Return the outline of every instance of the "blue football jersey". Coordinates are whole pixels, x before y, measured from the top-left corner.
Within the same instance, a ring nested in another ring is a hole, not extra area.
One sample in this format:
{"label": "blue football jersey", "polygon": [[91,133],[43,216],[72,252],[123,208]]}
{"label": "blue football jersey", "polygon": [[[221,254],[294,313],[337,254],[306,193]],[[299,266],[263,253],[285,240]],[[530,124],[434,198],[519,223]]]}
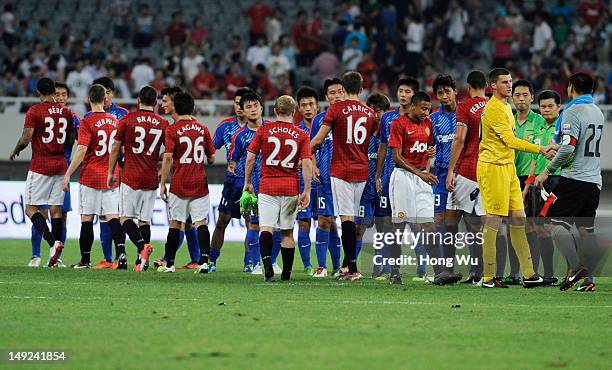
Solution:
{"label": "blue football jersey", "polygon": [[[391,122],[396,119],[400,116],[399,112],[399,108],[394,109],[394,110],[384,113],[381,119],[381,124],[379,136],[380,142],[388,145],[391,127]],[[384,165],[381,177],[383,183],[387,184],[390,180],[391,175],[395,167],[394,163],[393,158],[392,150],[388,148],[386,153]]]}
{"label": "blue football jersey", "polygon": [[[214,133],[213,138],[213,145],[217,150],[224,146],[226,150],[226,160],[229,161],[230,159],[230,154],[232,139],[238,130],[241,129],[241,125],[239,124],[237,116],[235,116],[226,119],[220,122],[217,126]],[[226,170],[226,176],[234,176],[229,174]]]}
{"label": "blue football jersey", "polygon": [[368,177],[365,188],[362,196],[362,200],[374,200],[378,198],[375,185],[375,176],[377,164],[377,155],[378,149],[380,142],[380,138],[377,136],[371,136],[368,147]]}
{"label": "blue football jersey", "polygon": [[[299,189],[300,193],[303,191],[304,187],[304,181],[301,166],[298,170],[299,182]],[[303,120],[298,124],[299,128],[304,131],[308,134],[310,134],[310,128],[306,126]],[[316,189],[316,183],[313,179],[311,182],[311,189]]]}
{"label": "blue football jersey", "polygon": [[434,138],[436,149],[436,155],[434,164],[436,168],[448,168],[450,160],[452,142],[455,135],[456,127],[456,112],[448,113],[444,112],[440,106],[440,110],[431,114],[430,117],[432,121]]}
{"label": "blue football jersey", "polygon": [[[256,131],[249,128],[246,124],[245,126],[238,130],[235,134],[232,140],[230,152],[230,159],[236,163],[236,166],[234,170],[236,177],[244,178],[245,174],[245,169],[247,154],[248,154],[247,149],[256,133]],[[253,186],[256,194],[258,194],[260,178],[261,178],[261,153],[259,153],[256,158],[255,166],[253,170],[252,179]]]}
{"label": "blue football jersey", "polygon": [[[316,161],[320,174],[319,178],[321,183],[329,184],[331,183],[330,172],[330,168],[333,150],[333,145],[332,132],[330,131],[316,153]],[[311,141],[315,137],[321,127],[326,111],[320,113],[314,118],[310,134]]]}

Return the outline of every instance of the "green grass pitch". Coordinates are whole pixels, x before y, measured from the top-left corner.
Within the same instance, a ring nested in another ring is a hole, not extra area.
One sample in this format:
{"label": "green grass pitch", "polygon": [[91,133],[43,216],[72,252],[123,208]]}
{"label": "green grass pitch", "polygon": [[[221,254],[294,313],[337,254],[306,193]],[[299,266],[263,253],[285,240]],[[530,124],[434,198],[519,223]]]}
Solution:
{"label": "green grass pitch", "polygon": [[[236,242],[224,246],[218,272],[202,277],[187,271],[164,275],[151,271],[140,274],[129,271],[101,271],[31,268],[25,267],[30,253],[29,240],[2,240],[0,252],[0,310],[1,314],[0,349],[38,350],[42,349],[65,350],[69,360],[61,365],[19,365],[14,368],[135,369],[157,368],[280,369],[350,368],[471,369],[598,369],[609,368],[612,358],[610,343],[612,310],[612,279],[600,278],[596,293],[559,292],[557,288],[487,290],[466,286],[438,287],[405,279],[405,286],[389,286],[367,278],[359,282],[340,282],[329,279],[315,281],[298,270],[290,283],[264,284],[261,277],[242,273],[242,246]],[[68,264],[78,261],[78,241],[69,240],[62,259]],[[178,264],[186,263],[187,251],[183,246],[177,258]],[[154,243],[154,257],[159,258],[163,250],[162,243]],[[101,259],[100,246],[96,241],[92,261]],[[302,268],[296,252],[295,271]],[[135,250],[129,244],[130,264]],[[49,251],[43,247],[43,261]]]}

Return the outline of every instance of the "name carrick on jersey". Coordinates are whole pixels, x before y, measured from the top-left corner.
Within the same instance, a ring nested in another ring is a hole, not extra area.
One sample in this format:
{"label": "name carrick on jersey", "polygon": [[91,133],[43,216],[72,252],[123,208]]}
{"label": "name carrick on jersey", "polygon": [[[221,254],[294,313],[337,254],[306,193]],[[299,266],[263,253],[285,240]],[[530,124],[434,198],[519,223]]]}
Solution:
{"label": "name carrick on jersey", "polygon": [[[238,177],[245,178],[245,169],[247,153],[247,150],[257,131],[252,129],[246,125],[237,131],[232,140],[230,152],[230,159],[236,163],[235,172]],[[260,153],[256,158],[256,159],[251,179],[255,193],[258,194],[261,177],[261,164],[262,158]],[[262,129],[262,125],[258,130]]]}
{"label": "name carrick on jersey", "polygon": [[115,140],[121,142],[124,149],[124,164],[121,181],[134,189],[156,190],[158,186],[157,166],[161,158],[161,148],[165,141],[165,131],[169,124],[165,119],[152,111],[141,110],[126,114],[120,121]]}
{"label": "name carrick on jersey", "polygon": [[[225,147],[226,153],[226,160],[229,161],[230,159],[230,154],[232,138],[238,130],[242,128],[238,121],[238,117],[234,116],[225,119],[218,124],[215,130],[213,137],[213,145],[218,151],[221,147]],[[236,176],[231,174],[226,171],[226,176]]]}
{"label": "name carrick on jersey", "polygon": [[376,128],[375,111],[358,101],[346,100],[330,105],[322,124],[331,127],[334,140],[333,152],[330,176],[349,182],[367,182],[368,158],[367,154],[370,137],[374,134]]}
{"label": "name carrick on jersey", "polygon": [[457,106],[456,113],[456,126],[462,126],[467,128],[467,133],[465,139],[464,147],[460,155],[456,165],[455,172],[460,175],[473,181],[477,181],[476,170],[477,166],[480,140],[480,131],[481,117],[488,100],[483,97],[475,97],[464,100]]}
{"label": "name carrick on jersey", "polygon": [[[380,142],[388,145],[389,141],[390,134],[391,128],[391,123],[400,116],[399,112],[399,108],[394,109],[394,110],[384,113],[381,119],[381,124],[379,138],[380,136]],[[395,167],[392,154],[392,149],[387,148],[384,164],[381,176],[381,180],[383,184],[389,183],[391,175]]]}
{"label": "name carrick on jersey", "polygon": [[73,114],[71,110],[56,103],[43,102],[29,108],[26,114],[24,128],[29,128],[34,129],[31,142],[32,148],[32,158],[29,169],[33,172],[48,176],[63,175],[67,171],[67,166],[65,154],[66,146],[74,131]]}
{"label": "name carrick on jersey", "polygon": [[[316,156],[316,164],[319,171],[319,179],[322,184],[331,184],[330,169],[333,152],[333,135],[330,131],[315,154]],[[310,133],[310,140],[315,137],[322,125],[323,120],[327,112],[325,111],[318,114],[313,120]]]}
{"label": "name carrick on jersey", "polygon": [[[82,119],[79,126],[78,145],[83,145],[87,147],[80,175],[80,184],[96,189],[108,189],[107,180],[109,155],[115,140],[118,124],[118,120],[110,114],[105,112],[93,112],[86,117]],[[118,179],[119,173],[119,165],[115,169],[115,175]],[[114,187],[119,186],[115,183]]]}
{"label": "name carrick on jersey", "polygon": [[208,128],[195,120],[180,120],[167,127],[165,135],[165,153],[173,153],[173,172],[169,191],[175,195],[182,198],[199,198],[209,194],[206,171],[205,170],[206,157],[214,155],[215,151]]}
{"label": "name carrick on jersey", "polygon": [[441,106],[440,110],[431,114],[430,117],[432,124],[436,149],[436,154],[434,164],[435,168],[448,168],[450,160],[452,142],[454,138],[456,129],[456,112],[448,113],[443,111]]}
{"label": "name carrick on jersey", "polygon": [[311,158],[310,147],[310,141],[307,133],[297,127],[293,123],[285,122],[269,122],[266,126],[258,129],[247,150],[256,155],[261,155],[262,160],[259,193],[275,196],[294,196],[299,194],[299,187],[298,166],[301,159]]}
{"label": "name carrick on jersey", "polygon": [[428,116],[422,121],[418,123],[413,122],[406,114],[393,121],[391,131],[389,142],[389,148],[395,148],[400,149],[404,159],[417,168],[423,170],[427,167],[428,155],[427,150],[429,146],[433,146],[434,142],[432,131],[432,123]]}

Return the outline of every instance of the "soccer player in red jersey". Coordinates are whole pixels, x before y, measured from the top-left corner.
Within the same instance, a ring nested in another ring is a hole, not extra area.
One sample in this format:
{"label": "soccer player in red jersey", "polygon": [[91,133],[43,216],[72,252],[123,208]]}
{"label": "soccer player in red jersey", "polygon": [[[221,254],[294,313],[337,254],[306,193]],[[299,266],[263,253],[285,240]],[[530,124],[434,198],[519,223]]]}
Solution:
{"label": "soccer player in red jersey", "polygon": [[[390,200],[392,211],[392,221],[397,231],[403,232],[408,221],[413,232],[417,235],[423,235],[419,232],[431,233],[435,231],[434,222],[434,201],[432,185],[436,185],[439,179],[428,170],[428,148],[434,145],[434,139],[432,129],[432,123],[428,115],[431,109],[431,99],[427,93],[419,90],[412,98],[408,114],[399,117],[392,123],[388,147],[392,149],[394,162],[396,167],[391,175],[390,186]],[[440,251],[434,239],[429,237],[423,237],[417,241],[424,245],[430,258],[440,259]],[[434,264],[434,284],[444,284],[449,281],[448,270],[443,270],[441,265]],[[400,266],[394,265],[391,272],[390,281],[394,284],[401,284]],[[391,249],[392,259],[401,258],[401,243],[395,243]]]}
{"label": "soccer player in red jersey", "polygon": [[[205,155],[209,165],[213,164],[215,150],[208,128],[194,119],[192,115],[195,107],[193,98],[188,94],[180,92],[174,95],[174,107],[178,116],[176,122],[168,127],[165,134],[165,151],[162,166],[159,189],[161,198],[169,204],[170,227],[168,233],[166,245],[166,266],[160,267],[157,271],[164,272],[175,272],[174,261],[179,242],[179,233],[190,214],[196,228],[201,252],[198,273],[208,273],[208,257],[210,249],[210,234],[208,228],[209,211],[210,205],[209,192],[204,162]],[[166,181],[172,167],[174,169],[169,194],[166,188]]]}
{"label": "soccer player in red jersey", "polygon": [[[90,115],[82,119],[79,128],[77,150],[62,181],[62,187],[64,191],[68,191],[68,185],[71,176],[83,162],[83,167],[80,174],[80,205],[81,223],[80,241],[81,261],[72,267],[79,269],[91,268],[90,259],[91,248],[94,240],[93,225],[94,215],[104,218],[109,224],[115,245],[117,264],[127,263],[125,255],[124,236],[118,217],[119,205],[119,190],[115,187],[107,187],[107,177],[109,156],[117,130],[118,120],[112,115],[104,111],[105,88],[101,85],[95,84],[90,87],[88,94],[92,110]],[[117,168],[115,176],[119,175]]]}
{"label": "soccer player in red jersey", "polygon": [[[297,104],[292,97],[285,95],[278,98],[275,103],[274,111],[276,115],[276,122],[269,122],[258,130],[249,146],[246,162],[244,191],[255,194],[251,178],[257,157],[261,151],[262,161],[261,176],[258,199],[258,209],[260,229],[259,241],[264,269],[264,276],[266,283],[275,281],[271,257],[273,242],[272,234],[276,229],[280,229],[282,240],[281,252],[283,261],[283,269],[281,275],[281,280],[289,280],[293,264],[295,248],[295,241],[293,237],[293,230],[298,209],[305,209],[310,204],[310,182],[312,174],[312,167],[309,138],[307,133],[293,124],[293,118]],[[304,181],[304,191],[299,194],[299,180],[298,169],[301,164]]]}
{"label": "soccer player in red jersey", "polygon": [[[484,215],[482,201],[477,182],[476,169],[478,158],[480,138],[480,126],[482,113],[488,100],[485,96],[486,78],[483,72],[475,70],[469,73],[467,79],[468,91],[470,98],[463,101],[457,106],[456,115],[456,131],[451,150],[451,154],[446,181],[446,186],[449,193],[447,205],[447,222],[458,224],[462,216],[472,233],[479,232],[481,224],[480,217]],[[482,245],[472,244],[469,252],[471,256],[478,259],[478,266],[470,266],[470,277],[464,282],[475,284],[479,282],[482,276]]]}
{"label": "soccer player in red jersey", "polygon": [[[40,95],[41,103],[33,106],[27,112],[22,136],[10,154],[10,160],[14,160],[22,150],[32,143],[32,158],[26,182],[25,202],[26,206],[26,214],[50,246],[50,254],[47,264],[48,268],[55,266],[63,246],[61,239],[63,230],[62,207],[64,200],[61,184],[63,176],[66,172],[65,145],[73,141],[73,132],[74,128],[72,111],[59,103],[55,103],[54,96],[56,87],[54,81],[48,78],[41,78],[37,84],[37,90]],[[49,205],[52,227],[50,232],[45,219],[39,207]]]}
{"label": "soccer player in red jersey", "polygon": [[342,222],[342,242],[345,255],[345,263],[340,278],[347,280],[359,280],[361,276],[357,269],[356,248],[356,232],[355,217],[358,213],[362,194],[368,177],[368,149],[370,138],[374,133],[377,126],[376,113],[370,108],[360,102],[358,97],[362,90],[363,80],[359,73],[351,71],[344,74],[341,81],[347,95],[347,99],[330,105],[323,121],[323,125],[311,142],[311,147],[314,152],[321,144],[328,133],[332,131],[334,145],[331,164],[331,178],[334,207]]}
{"label": "soccer player in red jersey", "polygon": [[[138,97],[138,110],[129,113],[120,120],[115,139],[109,159],[108,172],[108,186],[113,187],[116,181],[115,172],[116,166],[123,147],[124,159],[123,173],[121,177],[119,211],[120,221],[125,232],[137,247],[139,256],[134,269],[141,272],[145,267],[152,251],[150,241],[143,238],[140,228],[149,228],[156,197],[156,191],[158,187],[157,166],[160,159],[160,150],[164,140],[164,134],[169,122],[153,111],[157,100],[157,92],[150,86],[145,86],[140,91]],[[112,268],[126,269],[128,265],[121,265]],[[135,224],[134,219],[139,220],[139,225]]]}

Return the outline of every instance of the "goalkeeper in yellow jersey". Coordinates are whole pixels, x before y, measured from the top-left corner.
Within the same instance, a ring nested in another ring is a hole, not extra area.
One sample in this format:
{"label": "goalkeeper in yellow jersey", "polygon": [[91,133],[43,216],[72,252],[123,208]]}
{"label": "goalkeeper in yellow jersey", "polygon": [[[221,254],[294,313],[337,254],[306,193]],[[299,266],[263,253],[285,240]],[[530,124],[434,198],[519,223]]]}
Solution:
{"label": "goalkeeper in yellow jersey", "polygon": [[532,153],[541,153],[550,159],[556,154],[553,146],[542,147],[517,138],[514,133],[515,123],[511,107],[507,100],[512,95],[512,74],[506,69],[496,68],[489,73],[489,83],[494,93],[484,109],[481,121],[481,138],[477,168],[477,181],[482,197],[485,214],[485,221],[483,229],[483,288],[507,288],[499,276],[495,276],[496,266],[496,237],[503,217],[510,216],[510,235],[523,275],[523,287],[528,288],[543,285],[543,278],[534,272],[525,230],[526,218],[520,186],[514,162],[516,150]]}

